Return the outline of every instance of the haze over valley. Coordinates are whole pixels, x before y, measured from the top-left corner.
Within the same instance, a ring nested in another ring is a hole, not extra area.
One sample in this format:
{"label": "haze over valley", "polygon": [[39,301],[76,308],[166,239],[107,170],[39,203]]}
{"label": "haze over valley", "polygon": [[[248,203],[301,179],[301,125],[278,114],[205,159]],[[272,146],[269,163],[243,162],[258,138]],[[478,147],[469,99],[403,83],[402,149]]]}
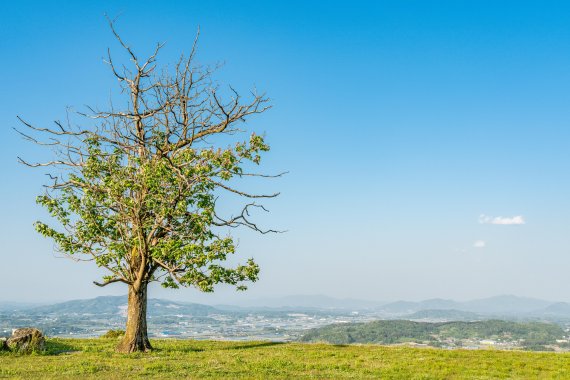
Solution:
{"label": "haze over valley", "polygon": [[[207,339],[224,340],[251,340],[296,341],[300,339],[316,339],[304,337],[312,330],[332,325],[347,325],[377,321],[410,320],[408,321],[438,323],[454,321],[468,322],[498,320],[517,322],[545,322],[566,332],[570,327],[570,304],[506,295],[463,302],[441,299],[434,299],[417,302],[404,301],[384,302],[349,299],[340,299],[316,295],[307,295],[255,300],[246,305],[208,305],[193,303],[185,303],[164,299],[149,299],[148,305],[149,319],[149,336],[159,338]],[[127,300],[126,296],[103,296],[92,299],[71,301],[46,305],[26,305],[11,303],[0,303],[0,334],[9,335],[11,329],[31,325],[38,326],[50,337],[99,337],[109,330],[121,329],[125,324]],[[561,333],[557,340],[564,341],[566,333]],[[419,340],[403,337],[404,341],[414,342]],[[470,344],[475,347],[478,341],[474,339]],[[481,337],[479,341],[490,341]],[[370,338],[373,343],[378,338]]]}

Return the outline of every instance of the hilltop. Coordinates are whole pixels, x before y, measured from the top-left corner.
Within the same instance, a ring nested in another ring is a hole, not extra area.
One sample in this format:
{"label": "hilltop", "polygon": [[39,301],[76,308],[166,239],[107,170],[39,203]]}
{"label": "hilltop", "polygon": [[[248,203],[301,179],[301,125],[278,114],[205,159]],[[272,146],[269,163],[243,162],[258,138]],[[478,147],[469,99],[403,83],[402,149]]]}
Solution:
{"label": "hilltop", "polygon": [[181,340],[152,340],[155,350],[146,354],[127,355],[115,353],[113,349],[116,342],[110,339],[49,339],[47,354],[23,356],[0,352],[0,378],[72,379],[76,378],[97,379],[155,378],[162,379],[201,378],[245,378],[249,379],[286,378],[372,378],[395,379],[437,379],[450,378],[481,379],[509,379],[564,378],[570,371],[570,355],[566,354],[494,351],[442,350],[362,345],[358,346],[339,346],[323,344],[278,343],[270,342],[224,342]]}

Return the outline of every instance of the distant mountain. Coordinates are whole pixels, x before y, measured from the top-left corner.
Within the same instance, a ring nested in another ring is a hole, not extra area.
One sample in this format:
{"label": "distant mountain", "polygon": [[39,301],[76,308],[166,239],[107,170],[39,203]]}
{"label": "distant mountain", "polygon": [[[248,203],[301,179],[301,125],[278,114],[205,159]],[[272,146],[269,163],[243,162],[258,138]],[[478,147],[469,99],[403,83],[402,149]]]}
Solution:
{"label": "distant mountain", "polygon": [[499,296],[463,302],[441,299],[434,299],[417,302],[399,301],[390,303],[379,307],[380,311],[390,314],[404,315],[424,310],[454,310],[482,314],[506,316],[513,315],[519,315],[533,313],[544,309],[552,305],[552,302],[538,299],[513,296],[514,295],[503,295]]}
{"label": "distant mountain", "polygon": [[484,319],[480,315],[475,313],[458,310],[450,309],[430,309],[418,311],[414,313],[403,317],[403,318],[411,320],[420,320],[443,321],[474,321]]}
{"label": "distant mountain", "polygon": [[383,305],[378,309],[384,312],[394,314],[406,314],[411,313],[422,310],[427,310],[436,309],[440,310],[453,309],[460,309],[462,304],[455,301],[442,299],[429,299],[421,302],[399,301],[394,302]]}
{"label": "distant mountain", "polygon": [[258,307],[267,308],[292,309],[306,308],[311,309],[339,309],[348,310],[352,309],[356,310],[371,309],[381,306],[383,302],[347,298],[341,299],[331,297],[322,295],[294,295],[288,296],[272,298],[263,298],[246,302],[240,305],[243,308],[260,308]]}
{"label": "distant mountain", "polygon": [[40,314],[96,314],[115,314],[119,313],[119,307],[127,304],[127,296],[102,296],[91,299],[74,300],[43,306],[35,307],[29,310],[30,312]]}
{"label": "distant mountain", "polygon": [[432,309],[447,310],[456,309],[460,307],[461,303],[451,300],[443,299],[430,299],[428,300],[422,301],[419,303],[420,309],[424,310],[427,309]]}
{"label": "distant mountain", "polygon": [[415,312],[421,309],[419,302],[401,301],[392,302],[381,306],[378,309],[383,312],[394,314],[407,314]]}
{"label": "distant mountain", "polygon": [[223,312],[214,307],[206,305],[194,303],[188,303],[174,302],[169,300],[157,299],[148,299],[148,305],[149,315],[153,316],[166,315],[181,315],[204,316],[212,314],[219,314]]}
{"label": "distant mountain", "polygon": [[39,304],[35,303],[31,303],[11,302],[0,302],[0,312],[8,312],[17,310],[21,310],[28,309],[39,306]]}
{"label": "distant mountain", "polygon": [[[95,315],[112,314],[124,314],[127,306],[127,296],[102,296],[97,298],[82,300],[75,300],[44,306],[35,307],[27,310],[27,312],[38,314],[91,314]],[[202,316],[220,312],[216,308],[209,306],[198,304],[183,303],[159,299],[149,299],[147,308],[150,316],[177,315],[189,315]]]}
{"label": "distant mountain", "polygon": [[552,302],[538,299],[514,296],[512,295],[502,295],[499,296],[476,300],[466,302],[462,303],[462,307],[458,309],[477,313],[498,314],[517,314],[534,312],[534,311],[545,308],[552,304]]}
{"label": "distant mountain", "polygon": [[[341,299],[320,295],[302,295],[252,300],[239,305],[223,305],[209,306],[201,304],[179,302],[162,299],[148,299],[149,316],[185,315],[204,316],[212,314],[259,312],[272,313],[299,311],[316,311],[336,314],[356,311],[378,315],[382,318],[413,318],[442,318],[449,321],[454,314],[458,320],[470,320],[482,317],[488,318],[492,317],[506,319],[529,319],[544,318],[554,320],[570,319],[570,303],[560,302],[556,303],[538,299],[505,295],[462,302],[444,299],[431,299],[418,302],[402,301],[387,303],[356,299]],[[49,305],[40,306],[20,303],[0,303],[0,312],[4,313],[17,311],[38,314],[88,314],[99,315],[124,313],[127,305],[127,296],[103,296],[91,299],[70,301]],[[416,314],[423,311],[427,313]]]}
{"label": "distant mountain", "polygon": [[534,313],[539,313],[547,315],[551,315],[562,316],[570,317],[570,303],[560,302],[558,302],[550,305],[543,309]]}

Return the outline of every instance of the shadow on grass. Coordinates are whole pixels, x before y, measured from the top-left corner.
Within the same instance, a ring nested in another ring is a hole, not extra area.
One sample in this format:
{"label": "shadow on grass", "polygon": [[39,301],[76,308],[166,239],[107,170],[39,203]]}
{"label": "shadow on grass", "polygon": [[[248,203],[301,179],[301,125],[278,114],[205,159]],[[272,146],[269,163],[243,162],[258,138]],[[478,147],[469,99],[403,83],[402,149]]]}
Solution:
{"label": "shadow on grass", "polygon": [[173,352],[184,353],[203,352],[207,350],[203,348],[194,347],[190,345],[179,346],[173,347],[163,347],[159,346],[157,347],[155,343],[154,345],[151,339],[151,343],[153,348],[150,352],[154,353],[169,352],[167,353]]}
{"label": "shadow on grass", "polygon": [[67,354],[80,351],[77,347],[64,342],[51,340],[46,340],[46,349],[44,352],[45,355],[56,355]]}
{"label": "shadow on grass", "polygon": [[248,349],[266,347],[281,345],[285,343],[283,342],[277,342],[270,341],[266,342],[255,342],[237,345],[236,346],[226,347],[222,349],[224,350],[237,350]]}

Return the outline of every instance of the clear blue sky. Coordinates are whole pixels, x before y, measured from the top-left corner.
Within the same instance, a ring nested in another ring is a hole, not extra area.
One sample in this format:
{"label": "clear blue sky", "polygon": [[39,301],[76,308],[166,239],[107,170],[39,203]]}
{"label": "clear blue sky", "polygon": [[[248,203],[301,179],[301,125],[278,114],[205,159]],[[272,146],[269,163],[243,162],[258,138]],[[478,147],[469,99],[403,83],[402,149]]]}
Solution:
{"label": "clear blue sky", "polygon": [[104,107],[116,83],[102,60],[108,46],[119,52],[102,14],[121,15],[116,28],[142,56],[161,40],[167,43],[160,62],[173,62],[182,51],[188,51],[198,26],[202,29],[198,60],[205,63],[226,62],[217,79],[245,91],[255,85],[273,98],[274,109],[251,122],[250,129],[265,133],[273,149],[265,160],[268,171],[290,170],[290,175],[262,187],[282,191],[282,196],[269,204],[272,213],[262,221],[268,226],[290,230],[284,235],[258,236],[238,231],[241,257],[254,256],[262,266],[261,280],[242,296],[221,287],[219,294],[202,296],[195,290],[166,291],[153,287],[150,295],[183,300],[221,302],[276,295],[313,294],[384,300],[442,297],[460,300],[508,293],[570,302],[570,3],[559,1],[395,1],[266,2],[240,1],[139,1],[125,2],[4,1],[0,3],[0,103],[2,191],[1,203],[0,300],[46,301],[126,293],[120,285],[99,289],[91,284],[99,272],[90,265],[54,258],[52,243],[35,234],[31,223],[45,215],[34,200],[45,180],[39,172],[17,165],[16,156],[36,157],[42,150],[23,141],[11,130],[18,125],[16,114],[40,126],[64,118],[67,105],[79,110],[86,104]]}

